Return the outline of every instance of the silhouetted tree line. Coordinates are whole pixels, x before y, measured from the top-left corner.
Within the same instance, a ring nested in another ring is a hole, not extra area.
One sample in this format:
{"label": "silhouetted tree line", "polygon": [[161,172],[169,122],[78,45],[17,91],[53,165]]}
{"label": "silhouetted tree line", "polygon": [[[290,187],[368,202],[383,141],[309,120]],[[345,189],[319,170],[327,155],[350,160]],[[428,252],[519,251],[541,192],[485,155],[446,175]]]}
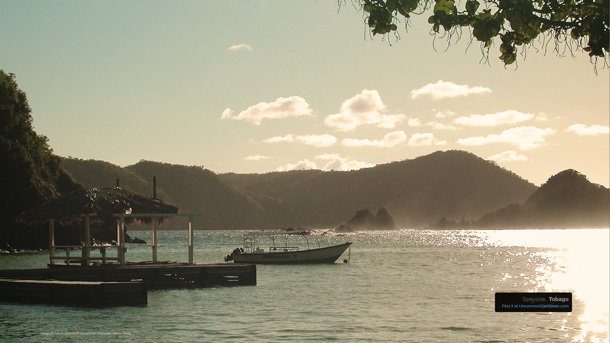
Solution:
{"label": "silhouetted tree line", "polygon": [[39,229],[24,228],[16,223],[15,219],[21,212],[64,194],[82,187],[63,169],[61,158],[53,154],[46,137],[38,134],[33,130],[31,111],[25,92],[19,89],[14,74],[8,74],[0,69],[0,181],[1,185],[0,200],[0,249],[7,250],[25,245],[31,241],[40,237],[40,235],[32,235],[30,231]]}

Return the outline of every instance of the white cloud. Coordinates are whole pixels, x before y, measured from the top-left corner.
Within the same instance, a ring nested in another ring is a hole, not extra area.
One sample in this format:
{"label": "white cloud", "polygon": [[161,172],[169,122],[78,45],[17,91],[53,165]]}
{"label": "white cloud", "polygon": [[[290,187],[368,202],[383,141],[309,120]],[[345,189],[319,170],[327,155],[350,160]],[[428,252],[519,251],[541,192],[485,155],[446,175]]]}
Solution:
{"label": "white cloud", "polygon": [[523,150],[531,150],[546,145],[545,137],[556,133],[556,131],[550,128],[542,129],[531,126],[526,127],[519,127],[506,130],[499,134],[492,134],[485,137],[471,137],[462,139],[458,139],[457,143],[463,145],[484,145],[494,143],[505,143],[514,145]]}
{"label": "white cloud", "polygon": [[277,136],[273,137],[263,140],[264,143],[273,143],[290,142],[295,142],[294,135],[290,134],[287,135],[283,136]]}
{"label": "white cloud", "polygon": [[313,146],[318,147],[328,147],[332,146],[337,143],[337,139],[334,135],[324,134],[322,135],[306,135],[296,136],[296,140],[304,144]]}
{"label": "white cloud", "polygon": [[435,115],[436,118],[445,119],[443,118],[451,117],[456,115],[456,113],[451,111],[438,111]]}
{"label": "white cloud", "polygon": [[252,155],[244,158],[244,160],[252,161],[256,161],[270,159],[272,158],[267,156],[261,155]]}
{"label": "white cloud", "polygon": [[387,110],[380,97],[378,91],[365,89],[360,93],[351,98],[344,101],[340,108],[340,112],[329,116],[325,118],[324,123],[329,126],[341,131],[349,131],[353,130],[359,126],[366,125],[372,125],[383,128],[394,128],[396,124],[406,117],[401,114],[391,115],[381,114]]}
{"label": "white cloud", "polygon": [[491,93],[492,91],[488,88],[480,86],[471,87],[467,85],[458,85],[454,83],[441,80],[435,83],[430,83],[418,89],[412,90],[410,94],[412,98],[415,98],[426,95],[432,97],[435,101],[444,98],[449,98],[461,96],[466,96],[474,94],[482,94]]}
{"label": "white cloud", "polygon": [[433,128],[433,129],[442,130],[457,130],[461,129],[452,125],[448,125],[443,123],[432,121],[434,122],[429,122],[424,125],[429,126]]}
{"label": "white cloud", "polygon": [[374,167],[376,165],[368,163],[362,161],[350,160],[341,156],[337,154],[325,154],[316,156],[317,159],[328,160],[328,162],[321,168],[326,171],[334,170],[341,171],[358,170],[358,169]]}
{"label": "white cloud", "polygon": [[283,136],[277,136],[262,140],[265,143],[271,143],[294,142],[299,142],[303,144],[318,147],[328,147],[332,146],[337,143],[337,138],[334,136],[329,134],[317,135],[297,135],[290,134]]}
{"label": "white cloud", "polygon": [[407,125],[411,127],[416,127],[429,126],[435,129],[442,130],[459,130],[459,128],[452,125],[449,125],[434,121],[428,122],[424,124],[420,119],[416,118],[408,118],[407,121]]}
{"label": "white cloud", "polygon": [[565,132],[570,132],[579,135],[589,135],[593,136],[597,135],[608,134],[610,133],[610,127],[606,126],[597,125],[587,126],[583,124],[574,124],[567,128]]}
{"label": "white cloud", "polygon": [[468,116],[463,116],[456,118],[453,122],[457,124],[465,125],[470,126],[494,126],[506,124],[514,124],[533,119],[536,115],[528,113],[523,113],[518,111],[512,110],[502,112],[497,113],[482,115],[476,114]]}
{"label": "white cloud", "polygon": [[409,140],[409,145],[412,146],[420,146],[441,145],[446,145],[447,143],[446,141],[442,141],[436,140],[433,133],[414,133]]}
{"label": "white cloud", "polygon": [[312,116],[313,112],[308,103],[302,97],[296,96],[292,96],[287,98],[281,97],[270,103],[265,102],[261,102],[255,105],[249,107],[234,117],[234,111],[229,108],[225,109],[222,114],[221,119],[245,120],[259,126],[264,119],[278,119],[291,117]]}
{"label": "white cloud", "polygon": [[252,45],[251,47],[250,45],[244,43],[240,43],[242,44],[233,45],[227,49],[230,51],[238,51],[242,50],[253,51]]}
{"label": "white cloud", "polygon": [[357,139],[347,138],[342,140],[342,145],[349,147],[362,147],[366,146],[379,147],[393,147],[403,143],[407,141],[407,136],[404,131],[396,131],[388,133],[384,136],[382,140]]}
{"label": "white cloud", "polygon": [[490,156],[490,157],[487,159],[501,162],[520,161],[524,161],[528,160],[527,156],[518,153],[512,150],[508,150],[501,153]]}
{"label": "white cloud", "polygon": [[408,126],[413,127],[419,127],[423,126],[423,124],[421,120],[417,118],[408,118],[407,123]]}
{"label": "white cloud", "polygon": [[287,164],[276,169],[276,171],[283,172],[281,171],[302,170],[306,170],[317,169],[317,167],[316,163],[307,159],[298,162],[294,164]]}

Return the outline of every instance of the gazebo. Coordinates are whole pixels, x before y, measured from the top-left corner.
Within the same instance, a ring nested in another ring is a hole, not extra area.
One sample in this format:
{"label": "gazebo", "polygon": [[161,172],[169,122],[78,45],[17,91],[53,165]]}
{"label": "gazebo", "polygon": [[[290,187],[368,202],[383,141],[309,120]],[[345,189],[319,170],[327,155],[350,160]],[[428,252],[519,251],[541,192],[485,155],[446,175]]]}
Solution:
{"label": "gazebo", "polygon": [[[103,264],[114,261],[121,265],[125,264],[125,224],[152,224],[152,238],[153,262],[157,262],[157,243],[156,226],[164,223],[172,217],[189,217],[189,263],[193,264],[193,244],[192,221],[195,214],[179,214],[179,208],[163,201],[117,187],[99,187],[75,191],[57,199],[45,203],[38,207],[22,213],[16,220],[28,224],[40,224],[49,223],[49,237],[50,265],[56,265],[55,260],[64,260],[68,266],[72,262],[78,262],[85,267],[98,260]],[[84,222],[84,243],[80,246],[55,246],[55,223],[68,225],[81,220]],[[109,224],[116,223],[117,227],[117,237],[116,244],[103,244],[93,245],[91,241],[90,228],[92,222],[97,222]],[[117,257],[106,256],[106,248],[117,248]],[[81,257],[70,255],[71,249],[82,249]],[[91,257],[91,250],[101,250],[101,257]],[[56,255],[56,249],[66,249],[66,256],[60,256]]]}

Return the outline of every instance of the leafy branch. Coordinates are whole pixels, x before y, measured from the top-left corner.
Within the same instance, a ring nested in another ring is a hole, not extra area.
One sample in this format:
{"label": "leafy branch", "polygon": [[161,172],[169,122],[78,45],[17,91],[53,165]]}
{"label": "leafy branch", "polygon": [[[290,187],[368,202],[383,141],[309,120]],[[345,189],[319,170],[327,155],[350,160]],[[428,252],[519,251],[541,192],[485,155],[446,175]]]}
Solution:
{"label": "leafy branch", "polygon": [[[499,47],[500,54],[499,58],[507,65],[514,63],[517,58],[517,48],[531,44],[537,38],[549,36],[554,39],[557,45],[568,42],[571,52],[575,43],[576,49],[587,52],[592,59],[602,58],[607,66],[610,37],[609,31],[609,11],[608,0],[466,0],[459,10],[454,0],[352,0],[365,15],[365,21],[373,35],[385,35],[398,30],[397,22],[400,17],[404,17],[408,21],[411,15],[423,14],[432,8],[432,15],[427,19],[435,35],[441,33],[441,29],[448,34],[446,39],[451,39],[452,34],[457,29],[466,27],[470,28],[472,36],[487,50],[491,47],[495,39],[499,39],[501,43]],[[346,0],[338,0],[340,4]]]}

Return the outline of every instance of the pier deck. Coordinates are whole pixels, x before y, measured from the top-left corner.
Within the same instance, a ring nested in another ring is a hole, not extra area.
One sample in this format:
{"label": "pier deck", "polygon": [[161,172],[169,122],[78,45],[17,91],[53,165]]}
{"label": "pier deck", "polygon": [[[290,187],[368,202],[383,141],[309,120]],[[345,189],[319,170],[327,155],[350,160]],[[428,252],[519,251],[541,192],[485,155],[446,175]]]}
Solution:
{"label": "pier deck", "polygon": [[145,284],[141,282],[102,282],[78,281],[32,280],[0,279],[0,300],[10,302],[55,304],[99,307],[110,306],[141,305],[147,305],[147,292]]}
{"label": "pier deck", "polygon": [[[19,295],[15,297],[0,297],[0,300],[9,301],[73,304],[73,299],[63,297],[46,299],[44,294],[53,292],[55,286],[62,289],[72,288],[81,290],[73,294],[76,299],[81,294],[97,294],[106,288],[116,290],[115,299],[127,299],[123,301],[99,300],[93,296],[83,298],[90,299],[75,302],[97,306],[133,305],[128,298],[135,291],[128,286],[122,287],[119,284],[141,284],[145,290],[185,288],[198,288],[220,286],[231,286],[256,285],[256,265],[242,264],[198,264],[176,263],[136,263],[123,265],[77,266],[72,265],[64,266],[57,265],[44,269],[28,269],[0,270],[1,294],[5,289]],[[69,281],[62,285],[61,281]]]}

